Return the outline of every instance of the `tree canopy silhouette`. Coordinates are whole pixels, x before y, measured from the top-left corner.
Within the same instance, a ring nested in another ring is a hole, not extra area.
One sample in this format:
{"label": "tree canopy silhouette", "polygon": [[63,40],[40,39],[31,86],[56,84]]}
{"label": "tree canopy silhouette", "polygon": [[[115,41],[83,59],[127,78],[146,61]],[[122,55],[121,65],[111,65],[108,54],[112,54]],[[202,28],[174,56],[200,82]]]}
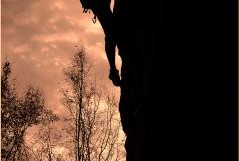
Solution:
{"label": "tree canopy silhouette", "polygon": [[10,78],[11,74],[11,66],[10,62],[6,61],[3,65],[2,69],[1,78],[1,87],[2,85],[1,92],[1,139],[2,143],[1,150],[1,156],[3,160],[18,160],[29,159],[24,145],[24,137],[26,130],[30,127],[34,125],[43,124],[47,124],[59,118],[54,114],[46,107],[43,92],[29,85],[24,93],[21,97],[17,95],[15,84],[11,82]]}

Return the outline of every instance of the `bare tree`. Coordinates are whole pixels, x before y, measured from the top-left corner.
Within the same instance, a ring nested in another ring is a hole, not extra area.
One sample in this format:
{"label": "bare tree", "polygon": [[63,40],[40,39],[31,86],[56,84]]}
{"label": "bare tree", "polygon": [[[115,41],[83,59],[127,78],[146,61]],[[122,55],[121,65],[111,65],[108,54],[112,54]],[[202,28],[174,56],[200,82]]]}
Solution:
{"label": "bare tree", "polygon": [[10,82],[11,66],[9,62],[5,62],[2,69],[1,80],[1,130],[2,128],[1,135],[1,139],[2,143],[1,150],[1,158],[6,161],[15,161],[30,160],[27,155],[26,147],[24,145],[24,136],[27,129],[32,126],[45,123],[45,124],[53,121],[58,117],[51,112],[53,111],[48,110],[45,105],[45,100],[43,94],[40,90],[35,88],[29,85],[27,89],[24,93],[22,97],[17,96],[16,89],[12,83]]}
{"label": "bare tree", "polygon": [[89,161],[93,160],[104,161],[112,160],[120,156],[118,152],[119,152],[119,143],[118,145],[119,134],[120,120],[116,117],[117,111],[117,102],[114,94],[107,91],[106,88],[101,85],[97,85],[97,82],[90,80],[90,66],[87,60],[85,50],[82,46],[75,54],[72,63],[64,72],[66,80],[70,88],[63,90],[63,103],[67,108],[70,114],[64,119],[68,124],[68,128],[65,128],[73,138],[74,151],[75,161]]}
{"label": "bare tree", "polygon": [[54,148],[56,148],[59,144],[60,146],[60,139],[63,137],[61,131],[60,131],[53,126],[57,126],[53,124],[49,124],[45,125],[40,125],[37,129],[37,130],[34,134],[34,135],[31,139],[31,143],[28,144],[28,150],[31,156],[31,160],[34,161],[44,160],[49,161],[53,161],[57,160],[57,154],[54,153]]}

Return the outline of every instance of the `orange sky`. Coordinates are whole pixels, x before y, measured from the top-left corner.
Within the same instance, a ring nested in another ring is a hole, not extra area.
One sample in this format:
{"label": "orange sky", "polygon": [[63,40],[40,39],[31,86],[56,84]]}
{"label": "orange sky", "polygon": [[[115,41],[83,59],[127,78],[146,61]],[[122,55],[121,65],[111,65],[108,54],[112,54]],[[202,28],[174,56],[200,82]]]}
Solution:
{"label": "orange sky", "polygon": [[[94,15],[90,14],[84,14],[79,0],[20,0],[1,0],[2,35],[1,37],[2,43],[1,58],[1,62],[3,62],[7,59],[13,63],[13,75],[17,80],[17,86],[21,87],[29,83],[30,83],[43,89],[48,105],[58,113],[62,112],[63,108],[59,101],[61,95],[58,90],[64,85],[63,68],[68,65],[72,57],[77,46],[85,45],[87,53],[89,54],[89,60],[93,65],[93,70],[97,78],[103,81],[108,87],[112,88],[113,86],[108,78],[108,68],[109,68],[104,51],[104,37],[102,29],[99,23],[93,24],[91,19]],[[119,89],[115,88],[118,94]],[[118,64],[120,64],[119,57],[118,59]]]}

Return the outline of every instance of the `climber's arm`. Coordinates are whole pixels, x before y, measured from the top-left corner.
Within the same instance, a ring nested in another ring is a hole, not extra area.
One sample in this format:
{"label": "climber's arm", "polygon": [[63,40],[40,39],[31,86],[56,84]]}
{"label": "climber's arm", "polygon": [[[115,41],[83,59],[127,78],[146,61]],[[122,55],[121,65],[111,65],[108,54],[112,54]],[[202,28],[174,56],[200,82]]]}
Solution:
{"label": "climber's arm", "polygon": [[115,48],[117,43],[116,43],[114,31],[113,19],[113,15],[110,9],[102,10],[102,12],[95,12],[102,27],[104,31],[105,35],[105,50],[108,61],[110,67],[109,80],[110,78],[115,86],[120,86],[120,78],[119,73],[116,67],[115,60]]}
{"label": "climber's arm", "polygon": [[116,44],[115,40],[113,40],[110,36],[106,36],[105,39],[105,49],[106,53],[110,68],[109,79],[111,79],[114,85],[116,86],[120,86],[120,78],[119,73],[116,67],[115,60],[115,50]]}
{"label": "climber's arm", "polygon": [[110,8],[105,7],[107,8],[101,8],[97,10],[95,8],[95,10],[93,9],[94,14],[96,15],[103,29],[105,36],[105,49],[108,60],[110,67],[111,70],[116,70],[115,61],[115,51],[116,43],[114,38],[113,15],[110,9]]}
{"label": "climber's arm", "polygon": [[106,35],[105,40],[105,48],[106,54],[109,64],[111,70],[116,70],[115,59],[115,49],[116,45],[115,41],[111,38],[111,36]]}

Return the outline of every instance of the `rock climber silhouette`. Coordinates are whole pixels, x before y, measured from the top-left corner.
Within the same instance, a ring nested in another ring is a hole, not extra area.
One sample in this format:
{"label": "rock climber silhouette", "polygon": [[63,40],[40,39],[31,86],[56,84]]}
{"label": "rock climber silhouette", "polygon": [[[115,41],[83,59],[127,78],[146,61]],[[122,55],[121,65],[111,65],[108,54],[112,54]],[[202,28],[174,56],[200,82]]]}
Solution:
{"label": "rock climber silhouette", "polygon": [[96,17],[97,17],[103,29],[105,36],[105,49],[108,60],[110,66],[110,70],[109,77],[112,81],[115,86],[120,86],[120,79],[119,72],[116,67],[115,62],[115,48],[117,44],[116,40],[114,24],[114,17],[110,7],[111,0],[80,0],[81,3],[84,9],[84,12],[87,12],[90,8],[94,14],[95,15],[93,21],[94,22],[96,21]]}
{"label": "rock climber silhouette", "polygon": [[[139,97],[141,94],[138,89],[138,77],[136,77],[136,69],[137,71],[136,64],[130,53],[133,52],[124,50],[129,45],[125,38],[122,34],[126,34],[124,30],[121,29],[121,23],[117,21],[119,21],[119,1],[115,1],[113,12],[111,11],[110,6],[111,0],[80,0],[81,4],[84,9],[83,12],[88,12],[89,9],[94,13],[94,17],[93,22],[96,22],[97,17],[103,29],[105,36],[105,50],[108,60],[110,68],[109,79],[111,79],[114,85],[121,87],[121,93],[119,105],[119,109],[121,120],[122,127],[124,132],[127,136],[125,144],[125,148],[127,152],[127,160],[131,160],[129,153],[130,146],[128,137],[131,137],[131,134],[134,128],[134,123],[136,119],[136,114],[139,107]],[[118,47],[120,56],[122,60],[121,73],[121,80],[120,77],[119,72],[115,64],[115,48]]]}

